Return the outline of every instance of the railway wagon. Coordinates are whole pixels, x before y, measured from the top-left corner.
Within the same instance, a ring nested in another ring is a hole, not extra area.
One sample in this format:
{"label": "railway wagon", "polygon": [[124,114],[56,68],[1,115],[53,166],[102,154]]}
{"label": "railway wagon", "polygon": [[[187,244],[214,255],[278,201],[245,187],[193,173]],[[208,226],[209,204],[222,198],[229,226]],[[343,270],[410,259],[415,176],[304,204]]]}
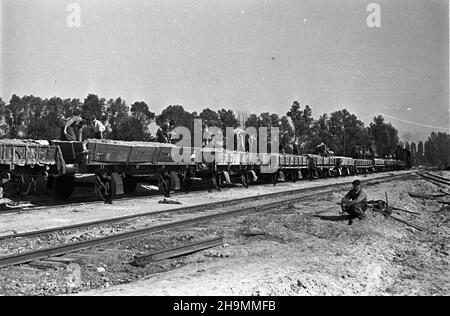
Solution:
{"label": "railway wagon", "polygon": [[[299,155],[239,152],[213,148],[195,148],[187,147],[181,148],[171,144],[105,140],[88,140],[84,142],[51,141],[9,140],[0,140],[0,186],[6,181],[15,181],[19,194],[26,194],[32,191],[38,176],[47,178],[47,186],[60,198],[68,198],[72,193],[76,176],[93,175],[95,180],[95,193],[102,200],[111,194],[132,193],[136,188],[138,181],[157,184],[161,192],[168,196],[171,190],[189,189],[193,181],[198,180],[210,179],[213,187],[219,189],[225,183],[229,184],[237,178],[245,187],[257,181],[271,179],[274,185],[278,181],[346,175],[376,171],[395,170],[408,168],[406,161],[390,159],[355,159],[347,157],[324,157],[316,155]],[[176,159],[176,155],[183,156],[183,160]],[[205,159],[205,155],[209,155],[209,159]]]}
{"label": "railway wagon", "polygon": [[278,154],[279,164],[279,175],[282,176],[277,178],[284,180],[285,174],[289,180],[296,181],[303,178],[307,177],[309,173],[309,158],[304,155]]}
{"label": "railway wagon", "polygon": [[314,155],[307,155],[309,162],[309,168],[310,178],[328,177],[333,175],[333,171],[335,171],[337,161],[336,157],[325,157]]}
{"label": "railway wagon", "polygon": [[373,160],[365,159],[355,159],[354,172],[357,173],[366,173],[373,172],[374,170],[374,165]]}
{"label": "railway wagon", "polygon": [[397,166],[397,164],[396,160],[392,159],[384,159],[385,165],[385,169],[383,170],[391,171],[395,170]]}
{"label": "railway wagon", "polygon": [[355,167],[355,159],[349,157],[345,157],[338,156],[334,157],[336,160],[336,166],[335,168],[339,176],[344,176],[352,174],[353,171],[354,173]]}
{"label": "railway wagon", "polygon": [[63,163],[62,157],[58,147],[50,144],[46,141],[7,139],[9,140],[0,140],[0,186],[7,182],[12,181],[16,183],[17,193],[21,195],[25,195],[35,191],[37,177],[42,176],[46,178],[49,174],[58,174],[61,170]]}
{"label": "railway wagon", "polygon": [[[215,157],[214,161],[209,160],[213,165],[212,169],[216,172],[213,176],[216,180],[214,184],[219,189],[224,184],[232,184],[235,179],[242,183],[246,188],[251,183],[256,183],[259,178],[258,176],[261,172],[261,166],[268,165],[270,162],[270,158],[265,155],[261,154],[245,152],[222,150],[215,149]],[[205,150],[212,151],[212,149],[206,149],[204,148],[199,150],[205,154]]]}
{"label": "railway wagon", "polygon": [[[112,194],[132,193],[136,188],[138,182],[145,182],[157,184],[162,193],[169,195],[171,187],[178,190],[184,185],[189,186],[195,177],[211,175],[212,171],[211,166],[195,162],[195,156],[199,152],[189,147],[180,148],[170,144],[147,142],[114,141],[109,140],[89,140],[84,143],[78,142],[54,141],[52,143],[60,148],[65,162],[65,174],[57,178],[65,178],[65,191],[59,196],[66,199],[73,192],[75,174],[95,174],[95,193],[99,198],[104,199],[106,195]],[[174,158],[174,152],[191,158],[180,160]]]}
{"label": "railway wagon", "polygon": [[376,158],[374,159],[373,160],[374,170],[378,172],[385,170],[385,160],[383,159]]}

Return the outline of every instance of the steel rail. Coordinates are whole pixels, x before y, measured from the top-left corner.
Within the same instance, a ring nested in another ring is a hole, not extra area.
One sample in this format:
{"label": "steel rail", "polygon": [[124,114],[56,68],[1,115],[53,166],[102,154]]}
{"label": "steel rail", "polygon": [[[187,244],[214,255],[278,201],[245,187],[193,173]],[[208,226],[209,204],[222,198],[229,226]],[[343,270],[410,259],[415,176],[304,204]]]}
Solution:
{"label": "steel rail", "polygon": [[421,177],[426,180],[433,184],[434,184],[442,188],[448,189],[446,188],[449,188],[444,186],[450,186],[450,183],[448,183],[444,181],[428,176],[424,174],[420,174]]}
{"label": "steel rail", "polygon": [[425,174],[429,175],[436,178],[449,182],[450,182],[450,179],[448,178],[443,177],[438,175],[427,172]]}
{"label": "steel rail", "polygon": [[[270,208],[273,213],[272,207],[277,207],[311,197],[317,195],[313,193],[308,195],[291,195],[281,200],[282,196],[278,200],[247,206],[235,206],[235,209],[188,219],[176,221],[159,225],[153,226],[131,231],[120,233],[104,237],[62,245],[54,247],[16,254],[4,257],[0,257],[0,268],[31,262],[32,261],[79,251],[103,245],[145,236],[149,234],[199,223],[232,215],[242,214],[247,212],[259,210],[264,211]],[[280,211],[279,208],[275,210]]]}
{"label": "steel rail", "polygon": [[[20,204],[24,204],[33,203],[32,201],[20,201],[18,207],[11,207],[8,209],[0,210],[0,216],[3,214],[22,213],[41,210],[47,210],[56,208],[67,207],[85,206],[90,205],[104,204],[104,201],[99,200],[97,197],[88,196],[90,197],[78,198],[73,198],[69,200],[65,201],[56,201],[53,199],[49,199],[47,200],[34,202],[35,205],[20,207]],[[156,191],[148,191],[150,192],[135,194],[127,194],[122,196],[118,196],[114,197],[114,201],[127,201],[138,200],[151,197],[162,196],[161,194]],[[198,191],[205,190],[205,188],[192,189],[188,192],[179,192],[171,193],[171,195],[176,196],[183,195]]]}
{"label": "steel rail", "polygon": [[427,177],[435,181],[443,184],[450,185],[450,180],[444,179],[440,179],[442,178],[429,173],[424,173],[426,174],[421,175]]}
{"label": "steel rail", "polygon": [[[343,186],[347,186],[351,181],[337,184],[328,184],[315,187],[303,188],[284,191],[240,198],[236,199],[213,202],[197,205],[174,208],[166,210],[154,211],[128,215],[117,217],[69,225],[44,229],[5,235],[0,236],[0,240],[22,237],[30,237],[53,233],[61,231],[88,227],[93,226],[113,223],[137,218],[177,212],[195,212],[213,208],[217,208],[245,202],[271,198],[275,198],[281,196],[289,195],[307,192],[314,192],[331,188],[332,190]],[[409,174],[404,174],[392,176],[391,175],[361,181],[362,183],[379,182],[377,181],[388,179],[394,179],[406,177],[410,177],[413,173],[407,173]]]}
{"label": "steel rail", "polygon": [[[30,201],[23,201],[19,202],[19,206],[6,209],[0,210],[0,216],[6,214],[22,213],[43,210],[47,211],[52,209],[64,207],[75,207],[79,206],[100,205],[104,203],[104,201],[100,201],[95,197],[88,197],[84,198],[74,198],[68,201],[59,201],[49,200],[33,202],[37,204],[36,205],[20,207],[20,204],[34,203]],[[123,196],[118,196],[114,198],[114,200],[121,201],[131,201],[145,199],[145,198],[159,196],[158,193],[153,194],[150,192],[146,192],[148,193],[137,194],[130,196],[129,195]],[[176,196],[188,194],[191,192],[196,192],[206,189],[202,187],[197,189],[191,189],[190,192],[177,192],[170,194],[176,197]],[[378,179],[383,177],[379,177]]]}

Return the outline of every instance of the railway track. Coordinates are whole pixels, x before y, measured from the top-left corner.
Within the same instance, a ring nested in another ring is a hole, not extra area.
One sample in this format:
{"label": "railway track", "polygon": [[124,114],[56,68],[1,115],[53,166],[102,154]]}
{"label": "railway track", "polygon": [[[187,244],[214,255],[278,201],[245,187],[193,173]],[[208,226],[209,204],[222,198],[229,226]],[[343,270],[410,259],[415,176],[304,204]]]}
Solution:
{"label": "railway track", "polygon": [[[23,213],[27,212],[43,210],[49,210],[64,207],[72,207],[94,205],[100,205],[105,202],[99,200],[97,197],[90,196],[88,197],[72,198],[67,201],[56,201],[52,199],[36,201],[21,201],[16,203],[18,204],[7,209],[0,210],[0,215],[5,214]],[[161,196],[161,193],[156,190],[150,191],[143,193],[138,193],[116,196],[113,200],[122,201],[129,201],[142,199],[154,196]],[[177,196],[209,189],[204,185],[200,185],[197,187],[192,189],[188,192],[179,192],[171,193],[172,196]]]}
{"label": "railway track", "polygon": [[[95,197],[91,197],[73,198],[68,201],[56,201],[52,199],[34,202],[32,201],[23,201],[17,202],[17,205],[4,209],[0,210],[0,217],[4,214],[8,214],[23,213],[42,210],[48,211],[53,209],[57,209],[63,207],[77,207],[97,205],[102,205],[104,202]],[[126,195],[118,196],[113,199],[116,201],[133,201],[147,198],[153,196],[160,196],[161,194],[155,191],[150,191],[145,193],[139,194]],[[210,189],[209,182],[208,185],[202,184],[195,188],[193,188],[188,192],[176,192],[171,194],[172,197],[176,197],[194,192],[204,191]]]}
{"label": "railway track", "polygon": [[[199,205],[177,208],[169,210],[124,216],[115,218],[60,227],[5,236],[2,238],[29,237],[38,236],[50,233],[67,230],[85,228],[92,226],[105,224],[164,213],[183,212],[195,212],[209,210],[214,210],[209,214],[138,229],[89,240],[71,243],[44,249],[16,254],[4,257],[0,257],[0,268],[15,265],[26,263],[49,257],[59,256],[108,244],[140,237],[158,232],[204,222],[234,215],[238,215],[256,210],[265,211],[284,205],[299,201],[321,194],[333,192],[337,190],[347,188],[348,182],[340,184],[329,184],[311,188],[307,188],[285,191],[237,199],[210,203]],[[413,176],[415,172],[398,175],[390,175],[362,181],[364,185],[373,185],[384,182],[387,180],[399,180],[409,178]]]}
{"label": "railway track", "polygon": [[[92,226],[115,223],[127,220],[169,213],[192,212],[200,211],[208,209],[217,208],[235,204],[244,203],[249,201],[273,198],[281,196],[287,196],[293,194],[310,192],[314,193],[321,190],[336,189],[348,186],[349,182],[342,183],[340,184],[328,184],[315,187],[295,189],[272,193],[230,200],[220,201],[197,205],[175,208],[166,210],[145,212],[143,213],[133,214],[100,220],[69,225],[46,229],[23,232],[6,235],[0,235],[0,240],[11,238],[26,237],[33,237],[57,232],[67,230],[82,228],[86,228]],[[393,179],[400,177],[408,176],[411,174],[403,174],[395,176],[389,175],[368,180],[363,180],[362,183],[376,183],[380,180]],[[79,204],[83,206],[87,204]]]}
{"label": "railway track", "polygon": [[450,179],[445,178],[428,172],[425,173],[420,175],[426,178],[436,182],[447,185],[450,185]]}

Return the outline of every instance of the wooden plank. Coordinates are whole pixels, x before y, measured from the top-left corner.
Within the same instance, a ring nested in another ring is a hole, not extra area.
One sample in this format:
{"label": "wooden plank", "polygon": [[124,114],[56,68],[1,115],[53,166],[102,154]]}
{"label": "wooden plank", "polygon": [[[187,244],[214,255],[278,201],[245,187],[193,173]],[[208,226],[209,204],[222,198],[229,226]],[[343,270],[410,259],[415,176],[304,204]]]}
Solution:
{"label": "wooden plank", "polygon": [[144,266],[149,263],[160,260],[179,256],[191,253],[213,247],[223,244],[223,238],[216,238],[212,239],[189,244],[184,246],[174,248],[152,253],[150,254],[135,257],[134,264],[138,266]]}
{"label": "wooden plank", "polygon": [[47,258],[43,261],[55,262],[64,263],[64,264],[68,264],[76,262],[80,263],[80,259],[76,258],[66,257],[51,257]]}
{"label": "wooden plank", "polygon": [[408,194],[412,197],[418,198],[429,199],[435,199],[439,197],[443,197],[447,195],[445,194],[422,194],[410,192]]}
{"label": "wooden plank", "polygon": [[53,269],[66,268],[67,266],[67,264],[59,262],[54,262],[42,260],[34,260],[36,261],[29,262],[28,265],[29,265],[36,268],[43,269]]}

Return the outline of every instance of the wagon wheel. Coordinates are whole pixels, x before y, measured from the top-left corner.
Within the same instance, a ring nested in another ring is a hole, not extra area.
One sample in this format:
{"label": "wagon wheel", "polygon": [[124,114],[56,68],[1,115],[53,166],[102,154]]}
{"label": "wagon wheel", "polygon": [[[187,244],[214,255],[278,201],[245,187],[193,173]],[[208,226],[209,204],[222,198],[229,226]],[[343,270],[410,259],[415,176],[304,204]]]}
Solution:
{"label": "wagon wheel", "polygon": [[245,188],[248,188],[248,175],[247,173],[243,173],[240,178],[241,180],[241,182]]}
{"label": "wagon wheel", "polygon": [[219,174],[213,173],[211,179],[214,190],[215,189],[219,191],[221,191],[220,185],[220,181],[219,176],[220,178],[220,172]]}
{"label": "wagon wheel", "polygon": [[277,182],[278,174],[277,172],[273,173],[271,175],[271,181],[274,186],[276,186]]}
{"label": "wagon wheel", "polygon": [[63,176],[55,177],[49,177],[48,179],[47,186],[51,185],[52,191],[53,193],[56,197],[61,199],[65,199],[69,198],[72,193],[74,189],[74,176],[68,175],[61,175]]}
{"label": "wagon wheel", "polygon": [[224,177],[224,176],[222,172],[218,172],[220,173],[217,173],[216,178],[217,184],[219,188],[219,191],[222,187],[223,189]]}
{"label": "wagon wheel", "polygon": [[123,179],[123,188],[125,193],[128,194],[132,194],[136,190],[137,184],[138,182],[136,178],[130,175],[126,175]]}
{"label": "wagon wheel", "polygon": [[105,201],[109,200],[112,196],[112,190],[111,181],[108,179],[106,171],[104,169],[100,169],[95,172],[95,193],[98,198],[103,201]]}
{"label": "wagon wheel", "polygon": [[162,175],[159,176],[158,185],[159,189],[164,196],[166,197],[170,197],[170,180]]}
{"label": "wagon wheel", "polygon": [[32,176],[26,175],[28,176],[21,175],[20,176],[16,178],[16,182],[17,192],[18,195],[25,196],[35,192],[36,186],[36,178]]}
{"label": "wagon wheel", "polygon": [[298,180],[298,171],[296,170],[294,170],[292,174],[292,179],[295,184]]}
{"label": "wagon wheel", "polygon": [[97,177],[96,176],[95,183],[95,193],[97,197],[98,198],[103,201],[105,201],[108,194],[107,184]]}
{"label": "wagon wheel", "polygon": [[191,190],[193,182],[192,178],[192,174],[188,171],[184,174],[183,181],[183,186],[186,193],[187,193]]}

